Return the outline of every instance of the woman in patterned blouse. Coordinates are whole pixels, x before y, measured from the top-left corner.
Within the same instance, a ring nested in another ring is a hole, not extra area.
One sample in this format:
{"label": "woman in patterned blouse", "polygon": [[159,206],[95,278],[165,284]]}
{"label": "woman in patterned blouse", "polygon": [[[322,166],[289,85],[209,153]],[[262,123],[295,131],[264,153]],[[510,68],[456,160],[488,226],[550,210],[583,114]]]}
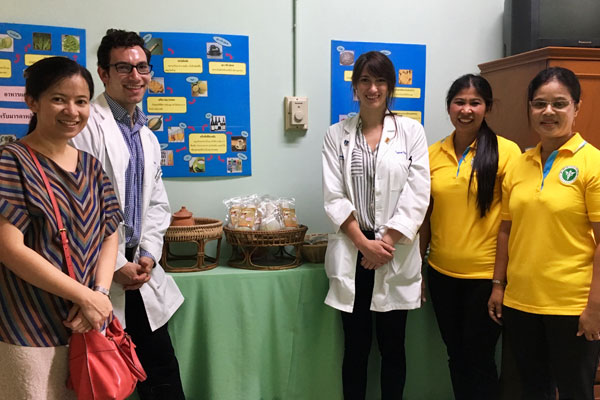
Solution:
{"label": "woman in patterned blouse", "polygon": [[[68,371],[68,340],[71,332],[85,332],[91,329],[101,329],[113,310],[107,294],[112,280],[118,242],[117,229],[122,217],[112,185],[96,159],[71,147],[67,142],[85,127],[89,113],[89,101],[93,94],[93,83],[90,73],[74,61],[61,57],[52,57],[37,62],[26,70],[25,101],[33,113],[28,135],[19,141],[0,147],[0,325],[0,392],[6,399],[71,399],[75,395],[65,387]],[[67,232],[77,282],[69,276],[64,258],[53,208],[40,174],[25,146],[33,149],[50,182]]]}

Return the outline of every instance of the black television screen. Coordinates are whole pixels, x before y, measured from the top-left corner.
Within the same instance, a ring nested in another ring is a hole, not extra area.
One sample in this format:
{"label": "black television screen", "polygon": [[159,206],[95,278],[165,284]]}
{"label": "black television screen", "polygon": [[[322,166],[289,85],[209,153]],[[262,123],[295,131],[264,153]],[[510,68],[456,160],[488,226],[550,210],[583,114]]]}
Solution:
{"label": "black television screen", "polygon": [[517,54],[526,51],[548,46],[587,47],[600,47],[600,0],[505,0],[504,21],[504,50],[505,56]]}

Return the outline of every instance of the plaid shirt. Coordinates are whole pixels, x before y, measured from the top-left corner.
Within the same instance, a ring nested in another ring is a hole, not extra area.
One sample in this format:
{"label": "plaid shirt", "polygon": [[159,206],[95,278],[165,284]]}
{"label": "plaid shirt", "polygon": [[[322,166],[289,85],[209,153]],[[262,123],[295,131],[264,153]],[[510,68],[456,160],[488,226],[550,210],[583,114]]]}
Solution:
{"label": "plaid shirt", "polygon": [[[147,117],[138,106],[134,113],[133,125],[129,113],[106,93],[104,93],[106,100],[126,143],[130,156],[128,166],[125,172],[125,184],[126,188],[125,193],[124,218],[126,247],[135,247],[139,244],[141,235],[141,226],[143,222],[141,217],[142,201],[142,191],[144,171],[144,155],[140,135],[140,130],[147,122]],[[151,254],[140,248],[140,254],[143,256],[148,256],[154,259]]]}

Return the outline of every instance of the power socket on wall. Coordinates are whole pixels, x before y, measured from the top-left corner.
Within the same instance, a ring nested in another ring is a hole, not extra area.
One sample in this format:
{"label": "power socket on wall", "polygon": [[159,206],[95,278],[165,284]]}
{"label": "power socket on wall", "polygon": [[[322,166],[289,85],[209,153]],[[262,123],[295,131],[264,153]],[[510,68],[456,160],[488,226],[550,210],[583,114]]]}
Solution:
{"label": "power socket on wall", "polygon": [[308,97],[300,97],[286,96],[284,99],[284,110],[285,130],[294,129],[308,129]]}

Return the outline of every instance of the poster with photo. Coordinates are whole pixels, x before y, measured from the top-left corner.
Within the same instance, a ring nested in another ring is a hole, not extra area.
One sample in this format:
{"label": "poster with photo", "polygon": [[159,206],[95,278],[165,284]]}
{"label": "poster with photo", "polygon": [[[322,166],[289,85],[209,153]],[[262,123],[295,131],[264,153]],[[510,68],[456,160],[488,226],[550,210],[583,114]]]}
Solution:
{"label": "poster with photo", "polygon": [[148,126],[155,133],[161,146],[162,169],[164,177],[202,177],[251,175],[251,145],[249,80],[248,36],[194,33],[141,32],[146,47],[151,53],[152,77],[144,104],[144,110],[148,117]]}
{"label": "poster with photo", "polygon": [[86,62],[86,43],[85,30],[76,28],[22,24],[0,23],[0,145],[16,140],[26,134],[31,114],[24,101],[25,83],[23,73],[26,68],[41,59],[53,56],[62,56],[70,58],[85,66]]}
{"label": "poster with photo", "polygon": [[332,40],[331,45],[331,124],[336,123],[354,115],[359,111],[358,101],[353,95],[351,80],[355,60],[362,54],[369,51],[379,51],[388,56],[396,68],[396,85],[393,95],[392,112],[414,119],[424,124],[424,106],[426,59],[426,45],[362,42],[353,42]]}

